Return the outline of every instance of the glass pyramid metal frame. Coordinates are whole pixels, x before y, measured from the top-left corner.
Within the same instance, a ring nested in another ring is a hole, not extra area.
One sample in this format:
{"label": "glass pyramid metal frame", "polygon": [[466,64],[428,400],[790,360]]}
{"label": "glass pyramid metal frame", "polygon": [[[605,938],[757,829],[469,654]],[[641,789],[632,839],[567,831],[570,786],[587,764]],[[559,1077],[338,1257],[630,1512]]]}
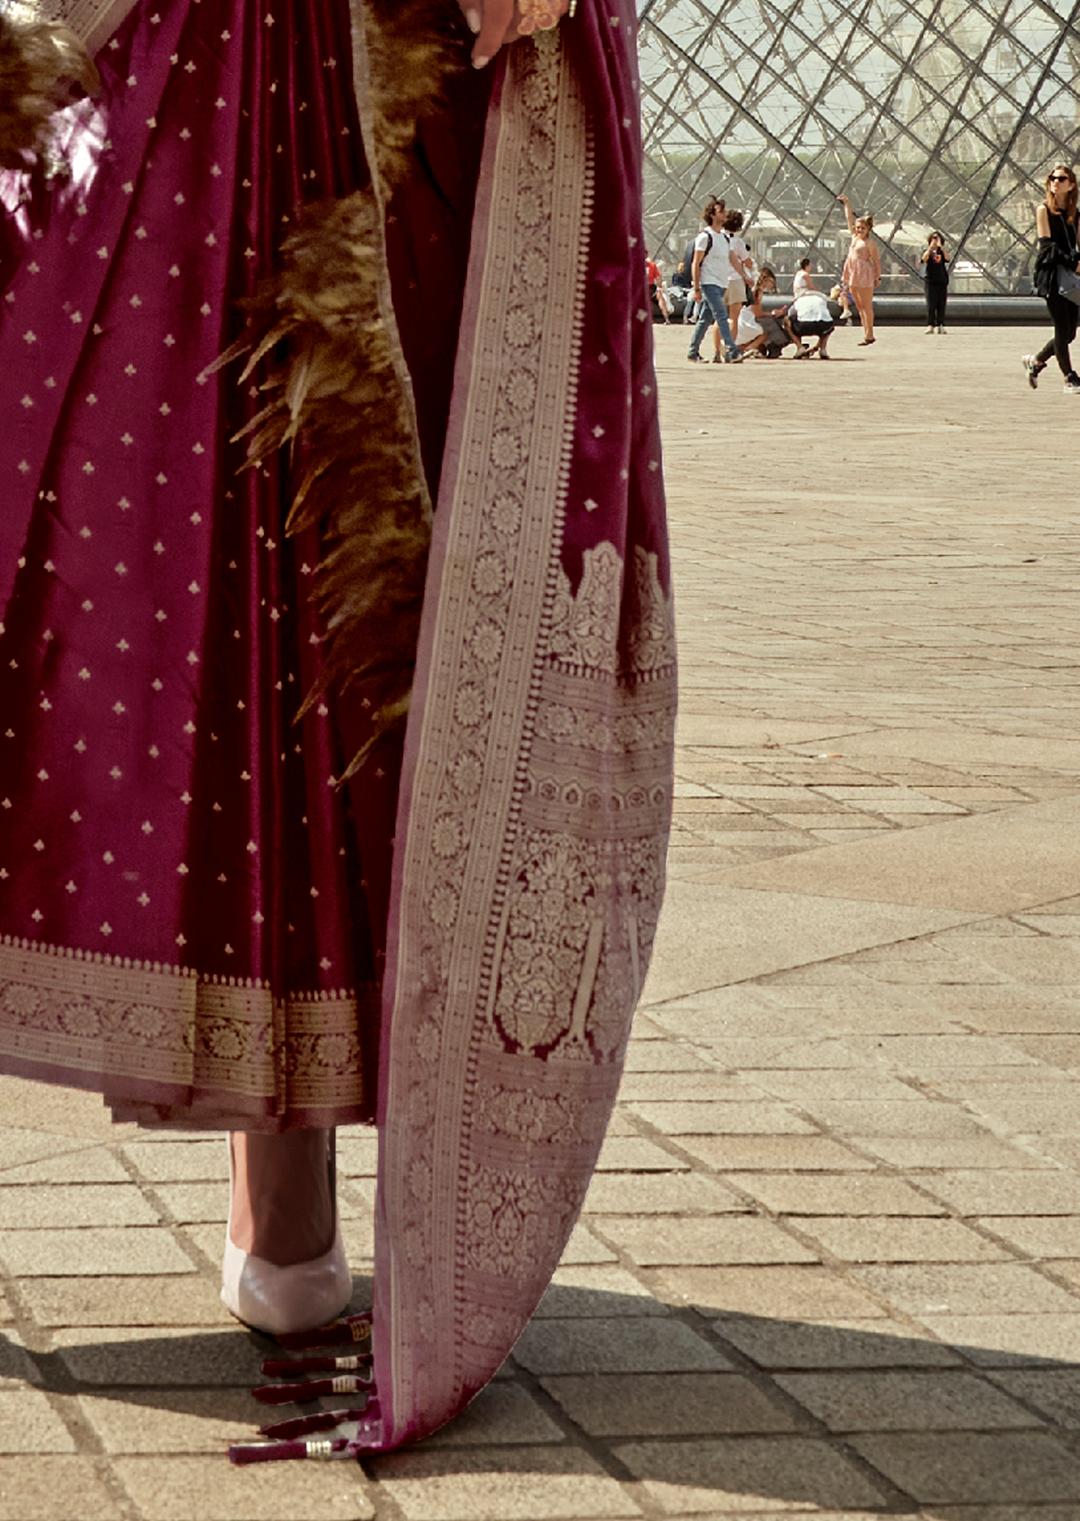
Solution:
{"label": "glass pyramid metal frame", "polygon": [[759,263],[770,262],[784,282],[806,254],[825,275],[838,274],[849,239],[837,192],[848,194],[857,213],[871,212],[881,247],[884,295],[921,291],[919,258],[930,230],[941,230],[953,257],[953,293],[1030,294],[1035,204],[1044,198],[1044,179],[1055,162],[1071,163],[1080,133],[1080,0],[710,0],[638,0],[645,145],[645,207],[649,251],[672,267],[699,224],[700,203],[714,191],[747,214],[747,238]]}

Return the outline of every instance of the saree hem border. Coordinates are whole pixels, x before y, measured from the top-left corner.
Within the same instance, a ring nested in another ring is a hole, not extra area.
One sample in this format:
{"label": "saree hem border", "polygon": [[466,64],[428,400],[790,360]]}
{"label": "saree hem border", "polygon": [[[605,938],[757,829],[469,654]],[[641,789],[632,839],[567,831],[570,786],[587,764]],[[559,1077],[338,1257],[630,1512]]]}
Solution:
{"label": "saree hem border", "polygon": [[379,994],[374,984],[330,992],[309,989],[276,997],[266,981],[203,975],[193,969],[5,937],[0,945],[0,1071],[99,1092],[114,1111],[188,1111],[196,1128],[220,1128],[239,1117],[256,1129],[312,1123],[299,1116],[341,1116],[342,1123],[369,1112],[362,1073],[349,1068],[363,1009],[374,1018]]}

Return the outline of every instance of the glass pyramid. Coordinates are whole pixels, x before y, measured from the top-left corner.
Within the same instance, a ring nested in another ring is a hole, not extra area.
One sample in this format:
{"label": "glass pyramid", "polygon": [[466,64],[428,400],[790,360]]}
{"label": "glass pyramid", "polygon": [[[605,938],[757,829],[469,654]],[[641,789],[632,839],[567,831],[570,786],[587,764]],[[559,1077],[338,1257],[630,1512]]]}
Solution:
{"label": "glass pyramid", "polygon": [[1072,163],[1080,127],[1080,0],[711,0],[639,0],[647,239],[670,273],[699,222],[700,204],[714,191],[747,214],[748,240],[759,263],[772,263],[784,289],[803,254],[826,278],[839,272],[849,239],[837,191],[848,194],[857,214],[870,212],[881,246],[884,295],[920,292],[919,258],[931,229],[943,232],[953,261],[952,293],[1030,294],[1035,204],[1044,198],[1044,179],[1056,162]]}

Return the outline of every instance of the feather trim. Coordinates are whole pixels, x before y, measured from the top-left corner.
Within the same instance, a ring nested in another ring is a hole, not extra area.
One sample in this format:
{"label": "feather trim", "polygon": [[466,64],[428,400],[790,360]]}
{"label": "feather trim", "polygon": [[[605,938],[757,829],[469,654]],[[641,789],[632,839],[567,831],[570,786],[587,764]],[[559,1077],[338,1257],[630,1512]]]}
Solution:
{"label": "feather trim", "polygon": [[101,87],[97,71],[78,36],[62,25],[42,22],[18,25],[0,13],[0,168],[23,170],[48,148],[52,115],[71,101],[73,85],[90,95]]}
{"label": "feather trim", "polygon": [[342,782],[358,770],[382,734],[408,712],[430,538],[430,502],[415,441],[411,402],[395,361],[395,341],[380,308],[383,248],[380,204],[407,173],[418,118],[439,96],[444,76],[464,54],[444,0],[371,0],[365,8],[380,197],[371,186],[341,200],[307,208],[281,249],[280,266],[248,304],[248,330],[210,369],[247,355],[242,382],[268,357],[273,367],[262,388],[270,400],[236,437],[246,436],[249,468],[286,444],[297,446],[298,474],[286,532],[318,526],[323,547],[314,592],[325,624],[324,661],[320,677],[301,708],[300,717],[327,691],[362,684],[370,706],[373,738],[349,761]]}
{"label": "feather trim", "polygon": [[255,467],[281,446],[299,444],[296,488],[285,531],[318,527],[323,547],[314,591],[325,625],[322,673],[301,709],[301,717],[325,691],[362,683],[371,706],[374,734],[368,746],[352,759],[342,780],[360,767],[377,738],[407,711],[419,626],[430,529],[429,499],[414,449],[410,413],[395,369],[389,335],[378,311],[377,270],[381,251],[375,199],[369,190],[305,210],[297,230],[282,244],[280,268],[249,303],[248,332],[212,366],[214,370],[247,353],[242,382],[281,345],[287,357],[273,366],[262,388],[271,399],[237,437],[248,436],[248,467]]}
{"label": "feather trim", "polygon": [[377,166],[384,205],[395,187],[405,178],[419,117],[439,100],[448,70],[465,67],[466,49],[462,39],[460,9],[444,0],[368,0],[364,7]]}

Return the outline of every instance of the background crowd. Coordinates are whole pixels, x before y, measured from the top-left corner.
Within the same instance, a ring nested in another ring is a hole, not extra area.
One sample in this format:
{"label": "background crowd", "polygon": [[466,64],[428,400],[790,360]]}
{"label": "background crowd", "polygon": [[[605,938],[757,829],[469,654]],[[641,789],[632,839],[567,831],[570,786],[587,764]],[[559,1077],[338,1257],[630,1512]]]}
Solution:
{"label": "background crowd", "polygon": [[[791,345],[794,358],[828,358],[828,340],[835,328],[857,320],[862,330],[859,347],[875,343],[873,295],[881,282],[881,264],[870,214],[856,216],[847,195],[840,194],[851,241],[842,269],[826,296],[815,285],[811,258],[804,256],[794,277],[790,302],[779,306],[776,273],[767,265],[757,266],[744,237],[745,213],[727,207],[722,197],[710,196],[701,209],[702,229],[688,244],[667,286],[655,261],[647,260],[648,281],[655,315],[667,323],[682,322],[694,326],[687,359],[701,363],[700,346],[710,328],[713,333],[713,363],[740,363],[747,357],[777,358]],[[932,232],[920,262],[925,266],[928,334],[943,334],[950,261],[941,233]],[[817,339],[812,348],[804,339]]]}

